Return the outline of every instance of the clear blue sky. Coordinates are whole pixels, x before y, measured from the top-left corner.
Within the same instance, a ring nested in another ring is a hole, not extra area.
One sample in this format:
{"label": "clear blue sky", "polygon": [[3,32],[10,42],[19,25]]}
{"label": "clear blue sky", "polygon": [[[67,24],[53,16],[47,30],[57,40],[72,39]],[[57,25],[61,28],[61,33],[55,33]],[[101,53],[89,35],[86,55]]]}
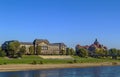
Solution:
{"label": "clear blue sky", "polygon": [[0,0],[0,43],[1,45],[4,41],[9,40],[16,39],[20,41],[32,41],[36,38],[44,39],[44,38],[49,40],[51,42],[63,42],[69,46],[69,47],[73,47],[77,44],[85,45],[89,45],[94,42],[95,38],[98,38],[99,42],[109,47],[110,48],[120,48],[120,1],[118,0]]}

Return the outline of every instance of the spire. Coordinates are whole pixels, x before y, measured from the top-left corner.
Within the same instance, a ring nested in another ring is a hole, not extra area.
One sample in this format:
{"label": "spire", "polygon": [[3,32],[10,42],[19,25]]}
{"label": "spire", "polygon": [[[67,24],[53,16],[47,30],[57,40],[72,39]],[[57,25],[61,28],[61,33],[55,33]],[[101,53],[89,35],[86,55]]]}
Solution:
{"label": "spire", "polygon": [[96,37],[95,42],[98,42]]}
{"label": "spire", "polygon": [[99,44],[98,40],[97,39],[96,37],[94,44]]}

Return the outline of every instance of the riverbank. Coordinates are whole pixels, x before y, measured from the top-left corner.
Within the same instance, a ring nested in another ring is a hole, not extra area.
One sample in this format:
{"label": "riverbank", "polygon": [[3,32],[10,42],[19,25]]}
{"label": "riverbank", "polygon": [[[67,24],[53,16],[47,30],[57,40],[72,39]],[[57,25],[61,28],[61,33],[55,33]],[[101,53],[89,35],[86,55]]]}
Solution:
{"label": "riverbank", "polygon": [[88,63],[74,64],[45,64],[41,65],[37,64],[39,65],[24,64],[14,64],[4,65],[0,65],[0,72],[13,71],[19,71],[30,70],[34,70],[47,69],[53,69],[66,68],[80,68],[89,67],[102,66],[109,66],[120,65],[120,63],[113,63],[109,62],[105,62],[103,63]]}

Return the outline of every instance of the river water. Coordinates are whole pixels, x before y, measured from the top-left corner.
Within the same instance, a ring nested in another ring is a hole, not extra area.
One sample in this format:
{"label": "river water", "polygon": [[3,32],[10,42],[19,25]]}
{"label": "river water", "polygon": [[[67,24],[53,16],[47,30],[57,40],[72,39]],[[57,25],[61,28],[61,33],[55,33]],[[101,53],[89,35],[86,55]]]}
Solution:
{"label": "river water", "polygon": [[41,70],[37,70],[25,71],[8,72],[0,72],[0,77],[120,77],[120,66],[102,66],[100,67],[94,67],[80,68],[72,68],[58,69]]}

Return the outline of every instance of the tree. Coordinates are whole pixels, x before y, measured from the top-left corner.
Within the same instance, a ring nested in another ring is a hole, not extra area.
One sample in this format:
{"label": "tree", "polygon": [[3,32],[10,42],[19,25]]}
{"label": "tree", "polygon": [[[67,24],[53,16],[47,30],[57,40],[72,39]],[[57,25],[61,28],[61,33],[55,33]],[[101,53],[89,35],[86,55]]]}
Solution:
{"label": "tree", "polygon": [[31,46],[30,45],[29,50],[30,55],[34,55],[34,48],[35,47]]}
{"label": "tree", "polygon": [[88,51],[86,49],[82,48],[80,48],[79,50],[78,48],[77,54],[78,56],[83,57],[88,57]]}
{"label": "tree", "polygon": [[72,48],[66,48],[66,55],[74,55],[75,53],[74,49]]}
{"label": "tree", "polygon": [[5,57],[6,55],[5,50],[4,52],[0,46],[0,57]]}
{"label": "tree", "polygon": [[60,53],[60,55],[65,55],[66,53],[66,51],[65,50],[61,50]]}
{"label": "tree", "polygon": [[120,56],[120,49],[117,50],[117,55]]}
{"label": "tree", "polygon": [[70,55],[74,55],[75,53],[75,51],[72,47],[70,50]]}
{"label": "tree", "polygon": [[107,51],[103,49],[99,48],[98,47],[95,51],[95,54],[93,54],[97,57],[103,57],[107,55]]}
{"label": "tree", "polygon": [[113,48],[109,50],[109,55],[112,56],[112,59],[117,59],[117,55],[118,55],[117,49]]}
{"label": "tree", "polygon": [[27,47],[23,46],[19,48],[21,49],[18,51],[22,54],[25,54],[26,52],[26,48]]}
{"label": "tree", "polygon": [[20,43],[17,41],[13,41],[9,43],[8,46],[8,50],[11,57],[14,57],[17,52],[19,51]]}
{"label": "tree", "polygon": [[41,46],[37,46],[36,49],[36,54],[39,55],[41,54]]}
{"label": "tree", "polygon": [[70,55],[70,48],[66,48],[66,55]]}

